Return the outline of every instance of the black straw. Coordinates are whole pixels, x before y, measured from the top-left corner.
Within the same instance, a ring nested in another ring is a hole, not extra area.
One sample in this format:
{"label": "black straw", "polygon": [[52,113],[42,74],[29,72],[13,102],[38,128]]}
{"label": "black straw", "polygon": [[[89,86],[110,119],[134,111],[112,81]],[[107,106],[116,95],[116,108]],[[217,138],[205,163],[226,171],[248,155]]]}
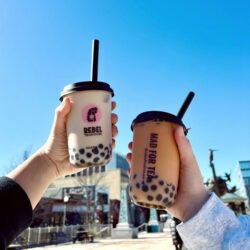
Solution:
{"label": "black straw", "polygon": [[92,82],[97,82],[98,80],[98,64],[99,48],[99,40],[96,40],[96,39],[92,41],[92,69],[91,67],[92,71],[91,73],[92,77]]}
{"label": "black straw", "polygon": [[191,102],[195,94],[193,94],[195,93],[191,91],[190,93],[189,91],[189,93],[181,107],[177,115],[177,118],[178,116],[181,120],[182,119]]}

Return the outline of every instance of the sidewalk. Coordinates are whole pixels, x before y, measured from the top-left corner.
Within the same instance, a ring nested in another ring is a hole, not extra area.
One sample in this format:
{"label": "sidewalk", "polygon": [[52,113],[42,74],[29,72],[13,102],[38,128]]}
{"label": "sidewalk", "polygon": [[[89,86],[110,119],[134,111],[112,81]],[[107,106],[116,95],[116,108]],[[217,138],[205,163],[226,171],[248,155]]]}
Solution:
{"label": "sidewalk", "polygon": [[94,243],[80,243],[74,244],[70,243],[58,245],[53,245],[42,247],[32,249],[36,250],[50,250],[54,249],[67,250],[73,249],[76,250],[80,249],[89,250],[146,250],[164,249],[169,250],[175,250],[175,247],[173,246],[171,237],[169,231],[166,231],[162,233],[143,233],[139,234],[139,239],[96,239]]}

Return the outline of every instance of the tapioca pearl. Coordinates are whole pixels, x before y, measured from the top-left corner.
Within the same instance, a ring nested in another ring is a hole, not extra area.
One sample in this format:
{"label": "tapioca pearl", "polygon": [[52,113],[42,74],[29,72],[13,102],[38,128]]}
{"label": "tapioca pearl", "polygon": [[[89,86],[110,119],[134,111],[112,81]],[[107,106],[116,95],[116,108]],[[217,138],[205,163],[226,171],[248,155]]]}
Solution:
{"label": "tapioca pearl", "polygon": [[159,201],[161,201],[163,197],[161,196],[163,195],[159,194],[156,196],[156,200]]}
{"label": "tapioca pearl", "polygon": [[80,154],[84,154],[85,151],[84,148],[81,148],[79,151]]}
{"label": "tapioca pearl", "polygon": [[92,153],[97,154],[99,153],[99,151],[97,147],[93,147],[95,148],[92,148]]}
{"label": "tapioca pearl", "polygon": [[103,144],[99,144],[98,147],[101,149],[104,147]]}
{"label": "tapioca pearl", "polygon": [[91,158],[92,154],[89,152],[85,155],[89,158]]}
{"label": "tapioca pearl", "polygon": [[153,199],[153,196],[149,195],[147,196],[147,200],[152,201],[153,201],[154,197]]}
{"label": "tapioca pearl", "polygon": [[110,155],[108,153],[105,158],[106,160],[110,158]]}
{"label": "tapioca pearl", "polygon": [[99,154],[103,157],[105,156],[105,153],[103,152]]}
{"label": "tapioca pearl", "polygon": [[76,161],[77,160],[79,160],[79,154],[75,154]]}
{"label": "tapioca pearl", "polygon": [[172,189],[174,192],[175,190],[175,186],[173,184]]}
{"label": "tapioca pearl", "polygon": [[160,180],[159,183],[159,185],[163,186],[164,185],[164,181],[162,180]]}
{"label": "tapioca pearl", "polygon": [[174,196],[172,192],[170,194],[170,198],[172,198]]}
{"label": "tapioca pearl", "polygon": [[76,152],[76,149],[75,148],[71,149],[74,151],[72,152]]}
{"label": "tapioca pearl", "polygon": [[133,179],[136,179],[137,175],[138,174],[134,174]]}
{"label": "tapioca pearl", "polygon": [[167,195],[169,192],[169,188],[167,186],[164,190]]}
{"label": "tapioca pearl", "polygon": [[80,161],[81,164],[85,164],[85,162],[82,158]]}
{"label": "tapioca pearl", "polygon": [[174,200],[176,200],[177,196],[177,194],[174,195]]}
{"label": "tapioca pearl", "polygon": [[98,162],[100,158],[98,157],[96,157],[92,160],[96,163]]}
{"label": "tapioca pearl", "polygon": [[167,197],[163,199],[163,202],[164,204],[168,204],[169,203],[169,199]]}
{"label": "tapioca pearl", "polygon": [[93,163],[89,162],[87,164],[88,167],[92,166],[92,164]]}
{"label": "tapioca pearl", "polygon": [[148,178],[147,181],[147,183],[151,183],[152,182],[152,178]]}
{"label": "tapioca pearl", "polygon": [[74,164],[77,166],[82,166],[78,163]]}
{"label": "tapioca pearl", "polygon": [[136,186],[139,190],[140,188],[140,183],[136,183]]}
{"label": "tapioca pearl", "polygon": [[107,151],[108,151],[108,147],[105,147],[104,150]]}
{"label": "tapioca pearl", "polygon": [[142,185],[142,189],[144,192],[148,192],[148,186],[145,184]]}
{"label": "tapioca pearl", "polygon": [[73,162],[74,159],[74,155],[71,155],[70,158]]}
{"label": "tapioca pearl", "polygon": [[156,191],[157,190],[157,186],[155,185],[151,185],[151,189],[152,191]]}

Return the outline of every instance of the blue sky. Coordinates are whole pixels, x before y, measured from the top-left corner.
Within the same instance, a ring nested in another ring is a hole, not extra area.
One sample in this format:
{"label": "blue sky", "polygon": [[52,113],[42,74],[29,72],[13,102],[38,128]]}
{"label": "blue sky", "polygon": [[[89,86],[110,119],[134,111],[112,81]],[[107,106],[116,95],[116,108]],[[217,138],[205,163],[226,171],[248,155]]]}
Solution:
{"label": "blue sky", "polygon": [[184,119],[186,126],[192,128],[189,135],[203,175],[206,180],[212,174],[208,164],[208,148],[215,148],[219,150],[215,155],[215,163],[218,175],[232,171],[234,183],[237,183],[235,169],[238,160],[250,160],[250,83],[250,30],[250,3],[246,1],[146,1],[84,0],[80,1],[52,0],[34,1],[0,0],[0,110],[1,114],[0,133],[0,174],[4,174],[10,165],[21,157],[23,151],[28,148],[34,152],[45,142],[50,130],[55,108],[59,103],[59,95],[65,84],[90,79],[91,41],[95,38],[100,40],[99,80],[110,82],[115,92],[115,97],[118,107],[116,111],[119,116],[119,133],[116,150],[125,155],[127,151],[127,145],[131,138],[130,124],[138,113],[148,110],[159,110],[176,113],[190,89],[195,92],[196,96]]}

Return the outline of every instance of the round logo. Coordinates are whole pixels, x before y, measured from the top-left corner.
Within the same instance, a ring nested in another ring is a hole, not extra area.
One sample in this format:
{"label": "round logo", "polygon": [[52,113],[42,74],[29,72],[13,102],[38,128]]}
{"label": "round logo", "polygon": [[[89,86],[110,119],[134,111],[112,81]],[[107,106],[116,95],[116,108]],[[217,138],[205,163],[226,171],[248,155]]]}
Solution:
{"label": "round logo", "polygon": [[101,110],[97,105],[93,104],[88,104],[90,105],[86,105],[82,110],[82,118],[84,122],[89,123],[98,123],[100,121],[102,114],[101,115]]}

